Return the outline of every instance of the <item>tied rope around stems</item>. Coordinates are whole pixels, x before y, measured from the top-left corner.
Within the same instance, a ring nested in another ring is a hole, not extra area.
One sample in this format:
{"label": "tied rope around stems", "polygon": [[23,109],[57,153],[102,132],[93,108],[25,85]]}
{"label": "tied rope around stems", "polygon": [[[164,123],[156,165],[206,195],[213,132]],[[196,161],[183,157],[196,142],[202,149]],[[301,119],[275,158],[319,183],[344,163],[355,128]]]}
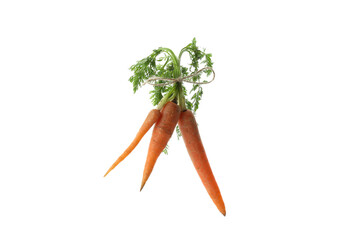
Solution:
{"label": "tied rope around stems", "polygon": [[[214,70],[210,67],[205,67],[190,75],[184,77],[174,78],[153,77],[148,78],[143,84],[143,85],[148,84],[154,86],[164,86],[169,85],[176,82],[185,82],[195,84],[207,84],[212,82],[215,78],[215,74]],[[188,79],[201,74],[203,71],[207,71],[205,70],[211,70],[213,74],[213,77],[211,81],[194,82],[189,80],[186,79]],[[157,80],[166,81],[165,83],[152,83],[155,81],[159,81]]]}

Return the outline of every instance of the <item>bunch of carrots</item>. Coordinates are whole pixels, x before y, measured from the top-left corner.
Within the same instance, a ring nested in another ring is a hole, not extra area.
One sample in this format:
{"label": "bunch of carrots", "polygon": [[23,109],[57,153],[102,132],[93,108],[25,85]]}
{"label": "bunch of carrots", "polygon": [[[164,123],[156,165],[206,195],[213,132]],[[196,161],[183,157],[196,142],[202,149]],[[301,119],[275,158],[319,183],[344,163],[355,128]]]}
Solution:
{"label": "bunch of carrots", "polygon": [[[195,168],[201,180],[212,200],[220,212],[225,216],[226,214],[225,206],[218,186],[209,164],[205,150],[201,140],[194,114],[198,108],[203,92],[200,81],[201,73],[199,70],[199,64],[205,65],[206,69],[204,73],[209,76],[212,72],[211,68],[213,64],[211,59],[212,55],[197,47],[195,37],[192,42],[182,49],[177,58],[171,49],[161,47],[153,51],[151,55],[139,61],[130,68],[135,74],[129,79],[133,86],[134,93],[145,83],[150,83],[148,78],[155,77],[155,80],[151,84],[155,88],[150,92],[152,101],[156,108],[150,111],[131,144],[123,153],[112,165],[106,173],[104,177],[131,153],[151,127],[155,125],[151,137],[140,190],[142,190],[150,175],[158,158],[162,152],[166,152],[168,142],[176,128],[177,135],[183,137],[186,147]],[[184,86],[182,81],[175,81],[181,77],[191,75],[192,88],[189,94]],[[181,55],[186,52],[190,55],[191,62],[189,69],[180,65]],[[190,101],[185,97],[191,94]]]}

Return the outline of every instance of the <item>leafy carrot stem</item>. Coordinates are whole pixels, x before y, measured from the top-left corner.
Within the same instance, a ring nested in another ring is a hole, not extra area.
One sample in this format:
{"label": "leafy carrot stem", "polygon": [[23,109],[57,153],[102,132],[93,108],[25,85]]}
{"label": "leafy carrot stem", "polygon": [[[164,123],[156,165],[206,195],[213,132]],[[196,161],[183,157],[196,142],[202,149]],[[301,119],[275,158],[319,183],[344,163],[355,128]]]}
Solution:
{"label": "leafy carrot stem", "polygon": [[[156,49],[148,56],[142,59],[130,67],[130,70],[134,73],[129,80],[133,85],[134,93],[142,86],[145,81],[151,77],[156,77],[177,79],[182,76],[188,76],[197,73],[201,64],[209,68],[213,67],[212,56],[210,53],[205,53],[205,49],[201,51],[198,46],[195,37],[191,42],[182,49],[177,57],[171,49],[162,47]],[[180,81],[173,84],[162,86],[155,86],[150,92],[150,98],[153,104],[159,109],[161,109],[175,93],[174,99],[179,103],[182,110],[188,109],[196,112],[203,94],[202,86],[197,83],[202,74],[200,73],[192,76],[193,85],[189,93]],[[189,54],[191,62],[189,66],[187,67],[181,65],[181,58],[185,52]],[[212,73],[212,70],[208,69],[203,72],[208,76]],[[155,82],[161,84],[165,81],[159,80]],[[190,95],[188,100],[186,97]]]}

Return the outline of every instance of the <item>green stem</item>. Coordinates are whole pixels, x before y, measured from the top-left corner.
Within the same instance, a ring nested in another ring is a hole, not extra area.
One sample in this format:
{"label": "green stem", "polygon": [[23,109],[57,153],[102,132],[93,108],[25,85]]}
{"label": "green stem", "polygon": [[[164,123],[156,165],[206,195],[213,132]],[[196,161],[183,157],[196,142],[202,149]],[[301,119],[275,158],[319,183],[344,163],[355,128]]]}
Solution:
{"label": "green stem", "polygon": [[185,97],[183,91],[182,83],[180,82],[177,83],[178,93],[178,99],[179,105],[181,109],[181,111],[182,111],[186,110],[185,99]]}
{"label": "green stem", "polygon": [[[160,101],[157,107],[158,110],[162,109],[165,104],[170,101],[174,100],[175,98],[178,100],[178,104],[180,105],[181,110],[186,110],[185,99],[181,82],[177,82],[179,83],[175,83],[175,85]],[[174,78],[179,78],[181,75],[180,61],[179,60],[171,49],[167,48],[161,48],[161,51],[166,52],[172,60],[172,61],[174,65]]]}
{"label": "green stem", "polygon": [[188,48],[190,46],[187,46],[183,48],[180,52],[178,57],[179,61],[179,65],[180,64],[182,55],[184,52],[188,52],[188,53],[192,58],[192,55]]}
{"label": "green stem", "polygon": [[164,71],[163,70],[167,64],[169,60],[169,58],[167,55],[166,60],[166,61],[160,70],[160,71]]}
{"label": "green stem", "polygon": [[173,88],[161,99],[156,108],[159,110],[161,110],[166,103],[173,100],[177,95],[177,93],[176,88]]}
{"label": "green stem", "polygon": [[176,78],[180,77],[181,73],[180,68],[180,64],[179,60],[171,49],[167,48],[159,48],[163,51],[169,54],[170,58],[171,57],[174,64],[174,76],[172,77]]}

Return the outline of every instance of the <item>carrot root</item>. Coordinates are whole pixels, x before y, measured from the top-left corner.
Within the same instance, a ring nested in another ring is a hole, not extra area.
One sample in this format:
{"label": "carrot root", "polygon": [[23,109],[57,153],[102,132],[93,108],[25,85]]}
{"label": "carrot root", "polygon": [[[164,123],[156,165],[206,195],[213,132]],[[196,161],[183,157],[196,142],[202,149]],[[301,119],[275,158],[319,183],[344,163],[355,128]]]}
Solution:
{"label": "carrot root", "polygon": [[225,216],[226,212],[225,205],[221,195],[220,190],[213,174],[204,149],[200,136],[195,118],[191,111],[188,110],[181,113],[178,124],[187,149],[194,166],[199,176],[209,195],[216,206],[221,213]]}
{"label": "carrot root", "polygon": [[140,191],[142,190],[151,173],[156,162],[159,156],[163,150],[166,146],[168,142],[171,137],[179,118],[180,114],[180,107],[176,104],[172,102],[168,102],[163,108],[162,110],[160,119],[157,121],[154,127],[151,139],[149,146],[148,153],[144,169],[142,181]]}
{"label": "carrot root", "polygon": [[148,131],[158,120],[161,116],[160,110],[154,109],[150,111],[141,127],[140,128],[136,136],[132,142],[129,146],[123,153],[112,165],[105,174],[104,177],[111,171],[122,161],[133,151],[143,137]]}

